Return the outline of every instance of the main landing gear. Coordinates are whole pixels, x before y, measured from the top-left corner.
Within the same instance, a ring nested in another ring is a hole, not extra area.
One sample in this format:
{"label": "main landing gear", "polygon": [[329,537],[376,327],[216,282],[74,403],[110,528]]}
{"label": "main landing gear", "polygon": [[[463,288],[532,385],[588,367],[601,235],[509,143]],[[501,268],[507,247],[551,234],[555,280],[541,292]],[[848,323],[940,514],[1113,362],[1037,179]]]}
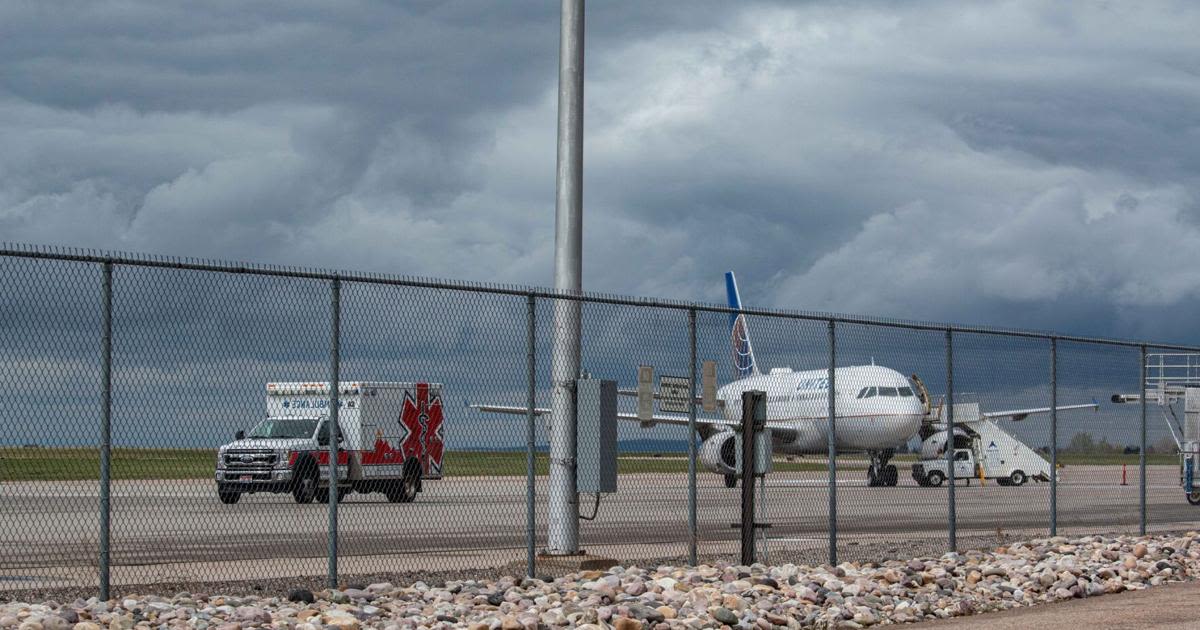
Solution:
{"label": "main landing gear", "polygon": [[894,449],[888,449],[881,451],[869,451],[870,464],[868,470],[868,487],[886,486],[893,487],[898,484],[898,471],[896,466],[888,463],[894,454]]}

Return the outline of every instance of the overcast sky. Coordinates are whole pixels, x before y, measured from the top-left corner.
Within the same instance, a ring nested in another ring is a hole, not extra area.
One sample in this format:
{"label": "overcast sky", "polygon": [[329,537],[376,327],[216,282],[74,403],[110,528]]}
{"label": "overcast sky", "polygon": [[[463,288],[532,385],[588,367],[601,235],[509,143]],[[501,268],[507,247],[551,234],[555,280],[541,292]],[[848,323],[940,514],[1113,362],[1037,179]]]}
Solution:
{"label": "overcast sky", "polygon": [[[746,303],[761,305],[1200,343],[1200,36],[1200,6],[1190,2],[1089,3],[1035,2],[760,3],[592,2],[587,11],[584,279],[590,290],[721,302],[723,271],[737,270]],[[3,2],[0,17],[0,240],[543,285],[552,284],[558,9],[555,2],[287,2],[248,3]]]}

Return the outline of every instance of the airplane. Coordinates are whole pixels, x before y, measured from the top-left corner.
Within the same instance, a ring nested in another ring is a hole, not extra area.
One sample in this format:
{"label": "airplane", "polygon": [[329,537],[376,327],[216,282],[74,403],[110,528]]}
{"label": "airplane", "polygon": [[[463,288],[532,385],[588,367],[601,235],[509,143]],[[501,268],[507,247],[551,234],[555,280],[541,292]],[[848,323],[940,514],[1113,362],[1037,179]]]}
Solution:
{"label": "airplane", "polygon": [[[754,352],[734,273],[725,273],[733,360],[737,379],[717,389],[717,402],[722,411],[722,418],[697,417],[695,421],[701,441],[697,459],[710,471],[724,476],[726,487],[736,486],[735,432],[741,421],[741,399],[744,392],[757,389],[766,393],[766,427],[771,430],[772,453],[784,455],[824,455],[828,453],[828,419],[829,373],[827,368],[801,371],[776,367],[762,374]],[[889,463],[897,448],[919,433],[922,440],[945,440],[946,426],[933,418],[929,393],[915,374],[911,379],[895,369],[872,364],[835,368],[835,445],[838,453],[857,452],[868,454],[867,485],[872,486],[897,486],[899,474],[896,466]],[[688,416],[676,414],[655,414],[647,421],[634,414],[618,411],[617,419],[638,422],[644,427],[665,424],[688,426]],[[1048,407],[979,413],[980,417],[990,420],[1008,417],[1017,420],[1052,410]],[[484,412],[526,415],[529,408],[517,406],[469,405]],[[1056,407],[1060,410],[1092,408],[1096,405],[1070,405]],[[549,415],[549,408],[535,408],[536,416]],[[635,396],[637,391],[619,390],[622,395]],[[966,435],[956,428],[956,438]]]}

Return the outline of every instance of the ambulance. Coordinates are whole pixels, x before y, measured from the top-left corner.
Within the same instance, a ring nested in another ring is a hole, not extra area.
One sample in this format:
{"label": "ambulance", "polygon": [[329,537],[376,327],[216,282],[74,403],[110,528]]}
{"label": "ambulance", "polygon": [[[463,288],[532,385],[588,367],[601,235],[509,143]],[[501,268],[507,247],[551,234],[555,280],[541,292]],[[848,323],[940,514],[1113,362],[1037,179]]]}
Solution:
{"label": "ambulance", "polygon": [[328,382],[279,382],[266,384],[266,418],[247,431],[238,430],[234,441],[219,447],[215,475],[218,497],[223,504],[236,504],[244,493],[290,493],[297,503],[326,502],[334,490],[339,500],[351,493],[383,493],[390,502],[411,503],[423,488],[423,481],[442,478],[445,437],[441,384],[418,382],[341,382],[338,394],[338,414],[336,482],[330,482],[330,387]]}

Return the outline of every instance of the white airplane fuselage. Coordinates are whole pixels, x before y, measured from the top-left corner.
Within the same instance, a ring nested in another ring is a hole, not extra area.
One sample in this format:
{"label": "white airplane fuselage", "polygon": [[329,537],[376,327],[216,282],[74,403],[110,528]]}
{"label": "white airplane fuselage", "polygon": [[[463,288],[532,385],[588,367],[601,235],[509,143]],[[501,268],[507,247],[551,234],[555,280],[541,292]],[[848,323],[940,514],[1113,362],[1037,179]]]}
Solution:
{"label": "white airplane fuselage", "polygon": [[[834,372],[835,390],[835,440],[838,451],[881,451],[902,445],[918,432],[926,413],[925,406],[909,379],[895,370],[880,366],[868,365],[836,368]],[[767,397],[767,419],[770,424],[794,429],[794,435],[775,435],[773,451],[783,454],[823,454],[828,452],[828,412],[829,372],[823,369],[796,372],[776,369],[769,374],[754,374],[725,385],[718,390],[717,397],[723,401],[726,420],[741,421],[741,398],[744,391],[763,390]]]}

